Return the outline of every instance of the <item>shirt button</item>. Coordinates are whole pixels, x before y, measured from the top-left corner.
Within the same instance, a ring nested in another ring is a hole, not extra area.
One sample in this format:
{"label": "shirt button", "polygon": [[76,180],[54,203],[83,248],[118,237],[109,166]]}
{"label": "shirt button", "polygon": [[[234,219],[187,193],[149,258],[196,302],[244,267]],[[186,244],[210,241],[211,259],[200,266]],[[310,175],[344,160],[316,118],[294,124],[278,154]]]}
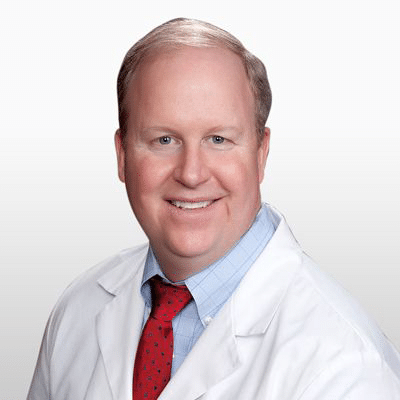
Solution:
{"label": "shirt button", "polygon": [[204,319],[204,324],[207,326],[211,323],[212,319],[212,317],[208,316],[207,315]]}

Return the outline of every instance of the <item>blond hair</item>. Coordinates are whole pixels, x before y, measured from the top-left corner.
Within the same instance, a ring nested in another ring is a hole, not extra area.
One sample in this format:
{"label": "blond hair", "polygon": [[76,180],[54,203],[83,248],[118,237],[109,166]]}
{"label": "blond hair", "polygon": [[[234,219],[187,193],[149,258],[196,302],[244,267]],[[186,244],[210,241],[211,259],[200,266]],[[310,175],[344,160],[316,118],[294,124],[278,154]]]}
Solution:
{"label": "blond hair", "polygon": [[248,51],[239,40],[226,31],[206,22],[192,19],[178,18],[169,21],[155,28],[131,47],[124,59],[118,75],[117,86],[120,130],[123,139],[126,133],[127,113],[125,105],[125,99],[130,82],[140,64],[148,57],[158,51],[170,50],[184,46],[199,47],[223,47],[238,55],[242,61],[254,96],[255,104],[255,112],[256,130],[260,140],[264,135],[265,126],[271,106],[272,97],[265,67],[261,60]]}

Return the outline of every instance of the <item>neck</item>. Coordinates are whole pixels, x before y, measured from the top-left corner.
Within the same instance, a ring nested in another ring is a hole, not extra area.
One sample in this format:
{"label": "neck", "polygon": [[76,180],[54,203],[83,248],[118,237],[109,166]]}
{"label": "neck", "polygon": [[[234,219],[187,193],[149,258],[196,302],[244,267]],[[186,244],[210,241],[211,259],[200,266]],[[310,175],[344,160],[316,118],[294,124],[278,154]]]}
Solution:
{"label": "neck", "polygon": [[171,253],[167,256],[161,254],[152,246],[154,253],[161,268],[164,274],[170,281],[175,282],[183,281],[205,269],[214,262],[223,256],[226,252],[222,253],[220,256],[214,257],[206,257],[202,256],[194,257],[183,257],[179,255]]}

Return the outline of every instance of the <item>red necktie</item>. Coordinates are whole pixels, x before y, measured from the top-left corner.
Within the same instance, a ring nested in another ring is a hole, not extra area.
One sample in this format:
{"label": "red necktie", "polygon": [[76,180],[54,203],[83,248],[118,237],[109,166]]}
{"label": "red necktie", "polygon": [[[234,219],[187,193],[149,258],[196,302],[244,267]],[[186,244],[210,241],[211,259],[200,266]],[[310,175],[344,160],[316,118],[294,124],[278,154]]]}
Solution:
{"label": "red necktie", "polygon": [[143,330],[139,343],[136,355],[133,378],[133,399],[138,400],[144,399],[149,400],[157,399],[160,394],[170,379],[173,351],[173,342],[172,319],[188,304],[192,297],[187,287],[183,285],[179,286],[174,285],[163,282],[158,275],[150,280],[152,296],[152,310]]}

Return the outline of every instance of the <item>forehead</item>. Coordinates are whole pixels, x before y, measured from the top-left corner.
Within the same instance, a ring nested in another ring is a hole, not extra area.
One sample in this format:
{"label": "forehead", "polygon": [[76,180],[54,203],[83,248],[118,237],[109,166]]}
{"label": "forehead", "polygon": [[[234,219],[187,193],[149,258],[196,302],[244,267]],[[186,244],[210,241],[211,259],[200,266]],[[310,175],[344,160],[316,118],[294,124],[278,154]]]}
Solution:
{"label": "forehead", "polygon": [[192,116],[197,113],[205,119],[206,114],[212,115],[229,118],[254,118],[254,102],[248,78],[242,61],[239,56],[224,48],[198,48],[185,46],[181,48],[154,53],[145,59],[138,68],[128,87],[127,100],[126,104],[130,115],[137,117],[144,112],[153,114],[172,111],[188,116]]}
{"label": "forehead", "polygon": [[229,70],[233,70],[241,75],[242,73],[246,74],[242,59],[234,52],[222,46],[217,46],[199,47],[183,45],[179,45],[175,47],[168,46],[164,48],[156,47],[148,52],[138,66],[135,75],[143,74],[144,71],[151,70],[153,66],[164,65],[175,62],[175,68],[178,64],[180,70],[188,70],[192,66],[202,64],[203,67],[210,67],[219,71],[223,70],[225,73]]}

